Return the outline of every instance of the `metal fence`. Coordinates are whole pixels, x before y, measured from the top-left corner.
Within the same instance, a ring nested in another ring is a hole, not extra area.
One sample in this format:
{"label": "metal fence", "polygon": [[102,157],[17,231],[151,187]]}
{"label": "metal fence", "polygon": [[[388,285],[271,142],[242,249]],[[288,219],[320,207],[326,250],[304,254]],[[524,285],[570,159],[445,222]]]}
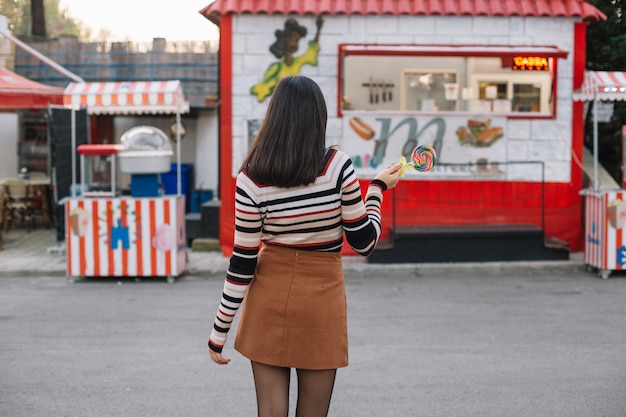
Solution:
{"label": "metal fence", "polygon": [[[157,81],[177,79],[182,82],[185,95],[192,108],[204,108],[218,97],[218,83],[219,67],[217,46],[215,42],[168,42],[158,38],[147,44],[124,42],[115,42],[111,43],[99,42],[82,43],[73,38],[52,41],[28,43],[30,46],[88,82],[137,81]],[[49,85],[65,87],[71,81],[25,51],[16,50],[10,54],[0,54],[0,58],[16,73],[29,79]]]}

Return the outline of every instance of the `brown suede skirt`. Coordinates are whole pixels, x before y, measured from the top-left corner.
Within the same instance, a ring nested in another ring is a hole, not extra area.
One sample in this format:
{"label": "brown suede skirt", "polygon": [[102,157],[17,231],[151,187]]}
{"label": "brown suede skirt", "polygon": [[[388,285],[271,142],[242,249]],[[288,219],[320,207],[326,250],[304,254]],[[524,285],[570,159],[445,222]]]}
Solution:
{"label": "brown suede skirt", "polygon": [[264,244],[259,254],[255,276],[243,301],[234,348],[250,360],[274,366],[316,370],[344,367],[348,365],[347,309],[341,255],[337,253],[307,251]]}

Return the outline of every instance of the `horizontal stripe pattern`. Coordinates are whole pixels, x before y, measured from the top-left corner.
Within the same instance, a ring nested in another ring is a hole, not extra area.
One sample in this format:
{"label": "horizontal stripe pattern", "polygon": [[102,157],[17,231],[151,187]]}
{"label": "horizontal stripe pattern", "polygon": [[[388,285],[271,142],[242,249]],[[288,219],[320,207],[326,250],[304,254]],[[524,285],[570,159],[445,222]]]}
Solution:
{"label": "horizontal stripe pattern", "polygon": [[238,175],[236,183],[234,248],[226,276],[222,297],[209,342],[210,349],[221,352],[236,313],[254,276],[259,249],[262,243],[306,250],[340,252],[342,247],[345,233],[346,242],[358,253],[366,257],[373,251],[381,233],[381,206],[385,184],[376,180],[371,182],[364,201],[356,174],[350,158],[340,150],[332,149],[327,154],[327,162],[324,170],[312,185],[284,188],[257,184],[243,172]]}

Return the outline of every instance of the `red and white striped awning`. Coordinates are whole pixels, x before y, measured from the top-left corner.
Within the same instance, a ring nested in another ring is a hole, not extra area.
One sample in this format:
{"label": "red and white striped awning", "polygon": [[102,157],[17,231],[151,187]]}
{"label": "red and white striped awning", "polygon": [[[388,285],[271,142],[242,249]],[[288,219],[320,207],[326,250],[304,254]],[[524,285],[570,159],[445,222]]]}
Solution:
{"label": "red and white striped awning", "polygon": [[581,88],[573,94],[574,101],[590,101],[596,99],[602,101],[622,101],[626,100],[626,72],[604,71],[587,71]]}
{"label": "red and white striped awning", "polygon": [[185,101],[181,83],[178,79],[168,81],[107,82],[69,83],[64,92],[64,106],[69,107],[81,108],[86,107],[88,114],[160,114],[183,113],[189,112],[189,103]]}

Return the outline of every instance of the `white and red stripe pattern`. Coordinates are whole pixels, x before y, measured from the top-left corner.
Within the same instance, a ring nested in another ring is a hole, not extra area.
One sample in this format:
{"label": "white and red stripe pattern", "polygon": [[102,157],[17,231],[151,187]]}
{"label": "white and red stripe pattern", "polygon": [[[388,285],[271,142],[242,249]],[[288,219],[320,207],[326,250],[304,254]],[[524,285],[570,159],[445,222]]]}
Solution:
{"label": "white and red stripe pattern", "polygon": [[604,191],[588,189],[581,193],[585,198],[585,264],[604,270],[619,270],[626,269],[626,245],[624,229],[626,225],[626,191]]}
{"label": "white and red stripe pattern", "polygon": [[65,206],[66,225],[67,276],[176,276],[183,272],[186,266],[186,244],[184,215],[184,197],[173,196],[154,198],[118,198],[68,199]]}
{"label": "white and red stripe pattern", "polygon": [[587,71],[582,85],[579,91],[575,92],[573,96],[575,101],[589,101],[597,98],[598,100],[621,101],[626,100],[626,72],[608,71]]}
{"label": "white and red stripe pattern", "polygon": [[69,83],[64,92],[64,106],[78,108],[86,107],[89,114],[136,114],[147,113],[151,114],[184,113],[189,112],[189,103],[185,102],[181,83],[178,79],[168,81],[107,82]]}

